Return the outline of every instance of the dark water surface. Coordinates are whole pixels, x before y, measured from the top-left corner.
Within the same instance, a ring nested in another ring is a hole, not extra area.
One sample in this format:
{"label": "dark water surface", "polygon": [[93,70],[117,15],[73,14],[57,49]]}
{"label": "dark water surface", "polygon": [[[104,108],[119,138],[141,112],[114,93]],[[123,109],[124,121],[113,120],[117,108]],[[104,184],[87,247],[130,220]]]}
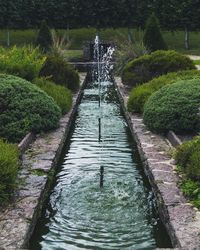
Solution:
{"label": "dark water surface", "polygon": [[[98,84],[89,82],[85,90],[82,101],[78,109],[77,115],[71,137],[68,141],[61,163],[58,167],[58,172],[55,184],[43,213],[42,217],[39,221],[30,243],[30,249],[59,250],[98,249],[154,249],[157,247],[170,247],[170,241],[154,210],[152,194],[151,190],[142,170],[135,144],[132,140],[129,129],[121,111],[120,105],[116,95],[116,92],[111,82],[102,83],[102,101],[101,116],[102,142],[99,144],[99,128],[98,119],[100,114],[98,104]],[[100,189],[99,185],[100,173],[100,166],[104,166],[104,188]]]}

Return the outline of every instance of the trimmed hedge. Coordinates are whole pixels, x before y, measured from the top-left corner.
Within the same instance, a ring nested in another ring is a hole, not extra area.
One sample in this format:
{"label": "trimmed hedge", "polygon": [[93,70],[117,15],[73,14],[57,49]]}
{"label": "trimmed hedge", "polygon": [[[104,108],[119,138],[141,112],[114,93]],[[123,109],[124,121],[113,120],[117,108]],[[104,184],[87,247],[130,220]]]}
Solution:
{"label": "trimmed hedge", "polygon": [[187,80],[200,78],[200,71],[196,70],[185,70],[187,71],[182,71],[169,73],[156,78],[148,82],[138,86],[132,89],[131,93],[130,93],[127,105],[128,111],[131,112],[142,113],[144,108],[144,105],[151,95],[162,87],[168,84],[171,84],[179,81],[180,80]]}
{"label": "trimmed hedge", "polygon": [[5,202],[7,202],[11,195],[16,185],[16,179],[18,171],[19,165],[19,153],[16,145],[9,144],[0,139],[0,188],[0,205],[1,205]]}
{"label": "trimmed hedge", "polygon": [[61,116],[61,112],[59,107],[55,104],[54,100],[36,86],[25,80],[11,75],[0,74],[0,137],[4,138],[11,142],[19,142],[28,132],[32,131],[37,132],[50,130],[58,127],[58,123]]}
{"label": "trimmed hedge", "polygon": [[124,84],[130,86],[130,87],[134,87],[139,84],[147,82],[154,78],[164,74],[166,74],[170,72],[174,72],[182,70],[188,70],[195,69],[195,67],[192,60],[188,57],[177,52],[173,51],[164,51],[160,50],[152,53],[149,55],[145,55],[129,62],[124,68],[122,74],[122,80]]}
{"label": "trimmed hedge", "polygon": [[149,98],[144,107],[144,111],[143,116],[145,124],[153,131],[159,133],[164,133],[170,130],[177,132],[195,132],[200,131],[200,116],[199,112],[200,104],[200,79],[191,80],[178,82],[171,85],[167,85],[162,88],[156,92]]}
{"label": "trimmed hedge", "polygon": [[79,76],[78,72],[74,69],[74,67],[64,60],[61,56],[55,55],[49,55],[43,67],[40,72],[40,76],[43,77],[50,77],[51,80],[57,84],[62,85],[66,87],[75,92],[76,91],[79,89]]}
{"label": "trimmed hedge", "polygon": [[56,103],[60,108],[62,112],[62,114],[66,114],[71,109],[72,103],[72,95],[71,91],[63,86],[57,85],[53,82],[49,81],[44,78],[38,78],[33,81],[34,85],[35,84],[41,89],[54,99],[54,100]]}
{"label": "trimmed hedge", "polygon": [[46,57],[40,53],[39,48],[34,48],[31,46],[26,46],[18,48],[19,47],[14,46],[13,48],[7,49],[0,47],[0,72],[18,76],[30,81],[37,77],[38,77],[40,71],[46,59]]}

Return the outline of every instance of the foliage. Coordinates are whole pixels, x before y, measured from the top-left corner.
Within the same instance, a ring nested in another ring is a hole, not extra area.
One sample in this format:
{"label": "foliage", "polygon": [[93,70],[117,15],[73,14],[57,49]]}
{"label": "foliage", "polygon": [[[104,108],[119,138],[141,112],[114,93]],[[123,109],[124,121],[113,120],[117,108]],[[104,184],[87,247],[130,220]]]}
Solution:
{"label": "foliage", "polygon": [[155,15],[156,14],[152,14],[148,19],[147,21],[146,28],[144,34],[143,40],[144,44],[148,50],[152,52],[158,50],[166,50],[167,48],[167,46],[162,36],[161,31],[159,25],[159,21]]}
{"label": "foliage", "polygon": [[49,77],[50,77],[51,80],[57,84],[62,85],[68,88],[73,91],[77,91],[79,87],[79,77],[78,73],[74,68],[74,67],[64,60],[61,56],[57,55],[49,55],[43,67],[40,72],[40,76]]}
{"label": "foliage", "polygon": [[197,136],[192,140],[184,143],[178,147],[176,152],[175,157],[176,160],[178,165],[180,165],[183,170],[189,178],[200,181],[200,136]]}
{"label": "foliage", "polygon": [[[56,28],[66,28],[70,25],[74,27],[99,27],[103,28],[108,27],[144,27],[144,22],[153,10],[161,22],[162,27],[169,30],[175,30],[179,28],[183,28],[186,26],[193,30],[199,28],[198,18],[200,9],[198,0],[191,1],[189,0],[172,0],[164,1],[160,0],[154,1],[135,0],[129,1],[114,0],[106,1],[107,0],[96,1],[84,0],[86,1],[76,0],[78,1],[70,0],[59,0],[59,3],[51,0],[42,1],[38,0],[29,0],[25,1],[15,0],[8,0],[6,1],[0,0],[0,4],[1,8],[0,13],[1,18],[0,21],[0,27],[26,28],[37,27],[43,19],[47,20],[49,25]],[[87,10],[87,15],[85,14],[85,10]]]}
{"label": "foliage", "polygon": [[19,142],[27,133],[31,131],[36,132],[45,131],[56,128],[61,114],[60,108],[56,105],[52,98],[50,97],[36,86],[25,80],[14,76],[2,74],[0,76],[0,137],[4,138],[11,142]]}
{"label": "foliage", "polygon": [[178,53],[174,51],[164,51],[160,50],[162,51],[157,51],[152,53],[149,55],[145,55],[140,57],[140,58],[130,61],[124,68],[122,74],[122,79],[123,83],[131,87],[133,87],[139,84],[149,81],[155,77],[172,72],[183,70],[195,69],[195,66],[194,66],[192,61],[188,57]]}
{"label": "foliage", "polygon": [[200,209],[200,183],[197,181],[195,181],[187,178],[183,180],[180,186],[181,188],[181,189],[186,196],[186,197],[190,199],[193,205]]}
{"label": "foliage", "polygon": [[46,52],[50,51],[50,49],[53,43],[52,35],[50,30],[46,22],[47,21],[42,21],[39,32],[38,31],[38,35],[36,41],[36,45],[39,46],[42,51]]}
{"label": "foliage", "polygon": [[200,71],[196,70],[187,70],[185,71],[181,71],[169,73],[156,78],[148,82],[133,88],[129,96],[128,103],[127,102],[128,111],[131,112],[142,113],[144,108],[144,105],[151,95],[162,87],[168,84],[171,84],[179,81],[180,80],[188,80],[193,79],[200,78]]}
{"label": "foliage", "polygon": [[38,48],[34,48],[31,46],[26,46],[19,48],[18,49],[15,45],[13,48],[7,49],[0,47],[0,72],[2,73],[6,73],[14,75],[19,76],[28,80],[32,80],[33,78],[37,77],[46,59],[43,55],[41,55]]}
{"label": "foliage", "polygon": [[52,54],[63,56],[63,54],[66,50],[67,49],[69,48],[70,44],[67,40],[66,37],[66,33],[62,34],[60,34],[54,30],[52,30],[52,40],[51,53],[54,53]]}
{"label": "foliage", "polygon": [[159,90],[150,96],[144,107],[144,111],[143,116],[145,124],[153,131],[160,133],[164,133],[170,130],[177,132],[195,132],[200,130],[200,117],[199,113],[200,101],[200,79],[191,80],[178,82],[171,85],[167,85],[163,87]]}
{"label": "foliage", "polygon": [[60,108],[62,112],[62,114],[66,114],[70,109],[72,105],[72,96],[71,91],[64,87],[65,86],[56,85],[55,83],[48,80],[44,78],[37,78],[32,82],[35,84],[41,89],[54,99],[54,100],[56,103]]}
{"label": "foliage", "polygon": [[185,142],[177,148],[175,155],[175,158],[178,165],[179,165],[182,172],[183,177],[180,186],[184,194],[191,200],[193,204],[199,208],[200,208],[200,136],[196,136],[190,141]]}
{"label": "foliage", "polygon": [[135,39],[128,38],[127,34],[125,34],[121,32],[121,33],[118,34],[116,39],[115,42],[117,46],[117,49],[115,53],[115,71],[117,74],[121,74],[124,67],[128,62],[134,59],[143,55],[147,54],[148,52],[144,45],[142,41],[141,36],[139,38]]}
{"label": "foliage", "polygon": [[9,144],[0,139],[0,189],[0,205],[1,205],[9,199],[16,185],[16,179],[19,166],[19,153],[17,148],[15,145]]}

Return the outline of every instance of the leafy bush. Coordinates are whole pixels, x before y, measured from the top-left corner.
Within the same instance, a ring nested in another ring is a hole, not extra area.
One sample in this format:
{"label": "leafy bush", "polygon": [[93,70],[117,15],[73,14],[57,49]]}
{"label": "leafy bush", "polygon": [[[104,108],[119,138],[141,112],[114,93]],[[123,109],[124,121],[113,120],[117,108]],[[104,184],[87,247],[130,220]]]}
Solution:
{"label": "leafy bush", "polygon": [[56,103],[60,108],[62,112],[62,114],[66,114],[70,109],[72,105],[72,96],[71,91],[66,88],[63,86],[57,85],[53,82],[49,81],[44,78],[38,78],[33,81],[34,85],[35,84],[41,89],[54,99],[54,100]]}
{"label": "leafy bush", "polygon": [[167,46],[163,38],[160,30],[159,21],[155,15],[156,14],[152,14],[148,19],[146,24],[146,28],[144,34],[143,40],[144,44],[148,50],[152,52],[158,50],[166,50],[167,48]]}
{"label": "leafy bush", "polygon": [[2,73],[6,73],[14,75],[19,76],[27,80],[31,80],[38,76],[41,69],[46,59],[40,52],[38,48],[34,48],[30,46],[26,46],[19,48],[15,46],[10,49],[6,49],[2,47],[0,47],[0,72]]}
{"label": "leafy bush", "polygon": [[77,91],[79,87],[79,77],[78,73],[74,68],[74,67],[65,61],[61,56],[55,55],[52,55],[48,56],[46,61],[43,67],[40,72],[40,76],[45,77],[50,77],[51,80],[57,84],[62,85],[68,88],[73,91]]}
{"label": "leafy bush", "polygon": [[178,165],[183,169],[184,173],[186,173],[187,177],[191,178],[191,179],[200,181],[200,136],[197,136],[192,140],[184,143],[178,147],[176,152],[175,157],[176,160]]}
{"label": "leafy bush", "polygon": [[12,142],[19,142],[28,132],[32,131],[36,132],[45,131],[56,128],[61,114],[60,108],[56,105],[52,98],[50,97],[36,86],[21,78],[9,75],[1,74],[0,77],[0,137],[4,138]]}
{"label": "leafy bush", "polygon": [[196,136],[190,141],[185,142],[177,148],[175,155],[175,158],[183,177],[181,180],[181,186],[180,184],[181,189],[186,196],[191,200],[192,204],[199,208],[200,208],[200,136]]}
{"label": "leafy bush", "polygon": [[182,70],[186,70],[195,69],[195,67],[193,64],[192,60],[188,58],[188,57],[174,51],[157,51],[155,52],[154,52],[149,55],[145,55],[139,58],[129,62],[124,68],[122,74],[122,79],[123,83],[131,87],[134,87],[139,84],[149,81],[155,77],[157,77],[161,75],[166,74],[170,72],[174,72]]}
{"label": "leafy bush", "polygon": [[149,98],[144,107],[144,112],[143,116],[145,124],[153,131],[160,133],[164,133],[170,130],[177,132],[200,131],[200,116],[199,112],[200,104],[200,79],[196,79],[192,80],[178,82],[171,85],[167,85],[162,88],[156,92]]}
{"label": "leafy bush", "polygon": [[131,112],[142,113],[144,108],[144,105],[151,95],[162,87],[168,84],[171,84],[179,81],[180,80],[187,80],[200,78],[200,71],[196,70],[185,70],[187,71],[182,71],[169,73],[156,78],[148,82],[133,88],[129,96],[128,103],[127,102],[128,111]]}
{"label": "leafy bush", "polygon": [[38,33],[38,35],[36,41],[36,45],[39,46],[42,51],[47,52],[49,51],[53,43],[52,35],[50,30],[45,20],[43,21],[42,21],[40,29]]}
{"label": "leafy bush", "polygon": [[175,155],[175,158],[177,163],[182,169],[186,176],[194,180],[196,180],[200,181],[200,136],[196,136],[193,140],[186,142],[185,142],[177,148]]}
{"label": "leafy bush", "polygon": [[11,195],[13,190],[15,187],[16,180],[19,164],[19,153],[17,147],[14,145],[9,144],[0,139],[0,188],[0,204],[2,204],[8,200]]}

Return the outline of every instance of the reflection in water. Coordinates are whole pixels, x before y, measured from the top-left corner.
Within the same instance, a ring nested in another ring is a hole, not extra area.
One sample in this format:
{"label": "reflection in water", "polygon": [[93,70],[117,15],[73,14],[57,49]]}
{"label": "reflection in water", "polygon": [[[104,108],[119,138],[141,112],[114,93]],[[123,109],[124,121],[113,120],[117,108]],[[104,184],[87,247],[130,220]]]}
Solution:
{"label": "reflection in water", "polygon": [[[154,212],[152,199],[152,195],[146,182],[143,177],[135,146],[131,140],[130,132],[128,128],[125,120],[121,113],[120,106],[112,83],[105,81],[102,85],[101,121],[102,133],[102,143],[98,142],[98,119],[99,115],[98,100],[98,85],[94,83],[90,83],[85,90],[83,98],[78,110],[73,133],[69,142],[61,165],[60,166],[55,185],[43,216],[39,222],[32,240],[30,249],[58,250],[95,249],[154,249],[158,246],[163,247],[171,246],[163,229],[158,222],[158,218]],[[104,188],[99,188],[100,166],[104,166]]]}

